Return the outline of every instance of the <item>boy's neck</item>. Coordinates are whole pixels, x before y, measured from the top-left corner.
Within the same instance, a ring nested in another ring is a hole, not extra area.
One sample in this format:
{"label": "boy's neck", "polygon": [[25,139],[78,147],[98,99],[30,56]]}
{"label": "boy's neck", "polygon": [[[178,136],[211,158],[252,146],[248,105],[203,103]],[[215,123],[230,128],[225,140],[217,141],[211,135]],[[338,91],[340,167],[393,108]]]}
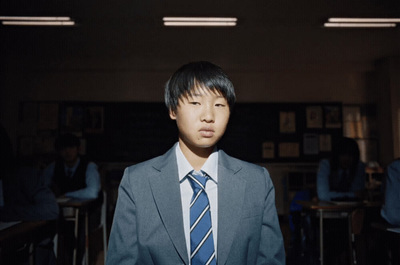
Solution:
{"label": "boy's neck", "polygon": [[205,148],[201,148],[189,147],[180,141],[179,144],[180,144],[180,148],[183,154],[192,167],[197,171],[200,171],[202,167],[214,149],[214,146]]}

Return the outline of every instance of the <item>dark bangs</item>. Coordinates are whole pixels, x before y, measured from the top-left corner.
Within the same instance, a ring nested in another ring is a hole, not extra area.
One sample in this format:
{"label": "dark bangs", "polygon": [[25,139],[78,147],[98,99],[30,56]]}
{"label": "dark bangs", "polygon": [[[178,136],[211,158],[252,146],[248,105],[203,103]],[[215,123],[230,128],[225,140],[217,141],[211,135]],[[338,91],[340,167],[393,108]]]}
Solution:
{"label": "dark bangs", "polygon": [[236,98],[233,85],[232,83],[226,74],[220,67],[208,62],[195,62],[184,65],[174,73],[166,84],[165,89],[165,102],[167,107],[171,110],[175,111],[178,105],[179,99],[183,96],[191,95],[191,93],[196,86],[203,87],[212,91],[221,93],[226,99],[231,110],[235,102]]}

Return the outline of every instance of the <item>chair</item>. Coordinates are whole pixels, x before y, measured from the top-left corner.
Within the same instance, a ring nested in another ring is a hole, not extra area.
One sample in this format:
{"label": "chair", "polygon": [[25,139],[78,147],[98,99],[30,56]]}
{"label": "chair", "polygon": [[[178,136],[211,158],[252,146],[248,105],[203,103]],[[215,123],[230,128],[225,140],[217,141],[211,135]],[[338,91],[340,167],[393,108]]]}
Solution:
{"label": "chair", "polygon": [[103,242],[103,250],[104,256],[103,254],[104,263],[105,265],[107,250],[107,224],[106,219],[107,221],[107,195],[105,191],[103,189],[103,203],[101,207],[101,220],[100,227],[102,228]]}
{"label": "chair", "polygon": [[363,228],[364,218],[365,214],[365,210],[361,208],[358,208],[351,212],[351,216],[350,223],[351,221],[350,228],[351,226],[350,243],[350,252],[352,264],[359,264],[361,259],[357,253],[357,249],[356,238],[360,236],[362,232]]}
{"label": "chair", "polygon": [[[100,207],[100,221],[97,227],[90,232],[89,237],[88,243],[90,247],[88,252],[89,256],[89,265],[99,264],[103,263],[105,264],[107,249],[107,193],[103,189],[102,194],[102,203]],[[104,253],[102,258],[101,253]],[[99,244],[100,241],[103,244]]]}

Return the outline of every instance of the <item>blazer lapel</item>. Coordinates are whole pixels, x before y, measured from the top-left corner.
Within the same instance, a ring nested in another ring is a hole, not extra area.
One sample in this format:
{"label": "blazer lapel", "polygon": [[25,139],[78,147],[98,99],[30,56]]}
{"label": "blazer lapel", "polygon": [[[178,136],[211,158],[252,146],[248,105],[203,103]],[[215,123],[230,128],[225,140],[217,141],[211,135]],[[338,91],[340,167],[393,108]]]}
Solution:
{"label": "blazer lapel", "polygon": [[158,171],[150,180],[150,184],[155,202],[157,206],[164,225],[177,251],[185,263],[189,265],[188,255],[185,240],[182,209],[180,193],[180,186],[178,178],[178,172],[175,153],[175,148],[171,148],[164,156],[162,163],[153,167]]}
{"label": "blazer lapel", "polygon": [[224,152],[220,151],[219,154],[218,189],[218,242],[222,242],[217,245],[218,253],[217,258],[218,264],[223,265],[226,261],[238,226],[240,222],[245,191],[245,181],[234,175],[242,169],[233,164],[229,163],[229,157]]}

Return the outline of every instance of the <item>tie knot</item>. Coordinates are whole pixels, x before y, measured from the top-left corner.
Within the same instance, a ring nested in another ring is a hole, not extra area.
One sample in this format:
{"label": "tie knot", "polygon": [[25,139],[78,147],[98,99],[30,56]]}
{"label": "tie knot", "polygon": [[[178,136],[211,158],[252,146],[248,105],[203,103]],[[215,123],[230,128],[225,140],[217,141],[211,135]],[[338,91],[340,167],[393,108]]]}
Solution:
{"label": "tie knot", "polygon": [[201,189],[205,190],[205,186],[208,179],[208,177],[201,171],[202,172],[197,172],[193,170],[188,174],[189,180],[194,191],[199,191],[197,190]]}

